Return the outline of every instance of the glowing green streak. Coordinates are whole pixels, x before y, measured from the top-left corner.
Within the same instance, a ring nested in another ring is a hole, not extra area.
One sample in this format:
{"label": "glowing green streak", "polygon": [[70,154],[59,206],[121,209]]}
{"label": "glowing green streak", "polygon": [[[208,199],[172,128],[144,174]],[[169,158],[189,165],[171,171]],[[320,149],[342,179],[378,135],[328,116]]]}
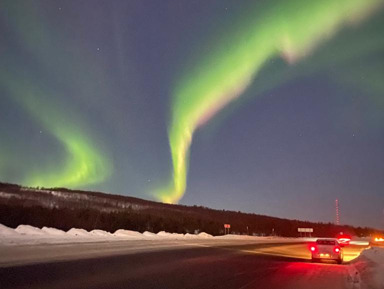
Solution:
{"label": "glowing green streak", "polygon": [[107,178],[112,172],[112,166],[108,159],[104,157],[96,148],[92,141],[74,121],[67,116],[56,106],[50,103],[46,100],[42,104],[37,97],[47,93],[30,84],[17,78],[8,77],[9,75],[0,70],[0,83],[13,97],[13,99],[21,105],[49,131],[64,147],[67,153],[67,157],[64,163],[54,164],[57,166],[48,172],[42,172],[39,168],[37,173],[33,173],[23,181],[24,185],[32,186],[55,187],[76,187],[101,182]]}
{"label": "glowing green streak", "polygon": [[228,41],[224,43],[219,43],[214,52],[203,59],[186,75],[180,80],[174,90],[172,104],[171,124],[169,130],[169,138],[173,168],[173,176],[168,186],[164,189],[157,192],[157,197],[163,201],[171,203],[178,202],[185,192],[189,157],[189,152],[193,134],[197,128],[205,123],[221,109],[233,100],[241,95],[252,81],[268,59],[281,55],[290,63],[294,62],[310,53],[317,44],[332,37],[341,26],[350,23],[357,22],[366,16],[383,1],[377,0],[324,0],[318,1],[296,0],[284,0],[262,11],[260,15],[253,15],[255,20],[245,21],[229,35]]}
{"label": "glowing green streak", "polygon": [[30,177],[24,182],[28,185],[33,186],[58,187],[76,187],[101,182],[105,180],[110,175],[111,167],[109,162],[92,145],[90,140],[86,137],[77,132],[72,129],[61,128],[61,134],[56,136],[66,149],[68,156],[64,165],[63,168],[58,170],[53,173],[40,174],[35,176]]}
{"label": "glowing green streak", "polygon": [[[112,173],[112,165],[107,157],[97,146],[86,128],[80,126],[82,122],[74,118],[70,107],[64,104],[60,104],[60,99],[66,98],[57,91],[51,92],[41,88],[46,84],[41,85],[41,79],[35,78],[35,74],[18,60],[14,58],[10,50],[8,54],[0,55],[2,66],[0,70],[0,85],[7,90],[12,99],[20,105],[41,125],[45,128],[43,132],[48,132],[60,143],[66,154],[64,161],[56,164],[50,164],[48,172],[44,170],[37,159],[34,171],[29,172],[21,184],[33,186],[56,187],[77,187],[102,182]],[[9,23],[22,45],[22,49],[28,53],[30,57],[39,62],[49,76],[45,77],[45,81],[57,81],[57,79],[70,79],[71,86],[78,88],[77,97],[84,95],[96,97],[95,91],[101,91],[99,87],[95,87],[96,79],[106,80],[106,77],[100,75],[98,67],[85,56],[81,57],[82,65],[73,62],[71,57],[58,57],[57,51],[61,51],[61,42],[57,34],[48,32],[49,25],[46,25],[41,16],[38,6],[28,2],[19,4],[14,1],[3,1],[0,5],[0,12],[4,14]],[[0,173],[10,167],[16,160],[3,158],[4,162],[0,168]],[[93,63],[92,70],[82,68],[92,66],[83,64]],[[81,82],[83,76],[88,76],[88,81]]]}

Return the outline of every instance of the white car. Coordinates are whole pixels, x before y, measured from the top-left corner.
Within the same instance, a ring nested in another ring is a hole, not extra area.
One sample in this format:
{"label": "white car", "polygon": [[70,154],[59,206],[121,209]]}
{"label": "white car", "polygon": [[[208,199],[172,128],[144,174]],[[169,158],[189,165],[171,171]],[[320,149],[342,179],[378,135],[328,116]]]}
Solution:
{"label": "white car", "polygon": [[337,239],[330,239],[320,238],[322,239],[317,239],[316,243],[310,245],[310,249],[312,256],[312,260],[313,262],[323,260],[336,260],[340,265],[343,261],[343,250],[339,243]]}

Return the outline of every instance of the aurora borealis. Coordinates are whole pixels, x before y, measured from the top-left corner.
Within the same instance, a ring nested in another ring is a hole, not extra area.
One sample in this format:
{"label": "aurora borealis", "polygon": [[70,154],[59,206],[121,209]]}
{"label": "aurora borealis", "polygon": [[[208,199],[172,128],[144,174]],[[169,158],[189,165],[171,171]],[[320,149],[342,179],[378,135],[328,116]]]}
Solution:
{"label": "aurora borealis", "polygon": [[[0,181],[17,183],[29,186],[91,189],[155,199],[170,203],[195,204],[288,217],[332,221],[328,211],[323,209],[298,212],[296,203],[322,203],[322,209],[337,195],[345,209],[345,221],[367,223],[369,218],[377,220],[377,226],[384,226],[384,202],[381,190],[384,171],[384,122],[383,77],[384,73],[383,0],[265,1],[161,1],[84,1],[3,1],[0,5],[0,102],[2,113],[0,128]],[[361,220],[357,212],[373,212]],[[357,207],[362,198],[368,201],[363,207]]]}
{"label": "aurora borealis", "polygon": [[240,96],[256,76],[258,72],[267,60],[280,54],[289,62],[294,62],[309,53],[321,40],[329,38],[338,31],[341,25],[360,20],[380,4],[379,0],[367,1],[334,1],[317,1],[313,3],[306,1],[282,1],[279,6],[267,7],[260,16],[243,24],[234,35],[228,34],[231,40],[224,44],[218,43],[217,49],[213,48],[213,54],[204,57],[201,65],[191,71],[196,72],[183,79],[174,92],[174,99],[172,109],[172,122],[169,134],[173,164],[173,178],[170,191],[160,194],[163,201],[176,202],[183,196],[186,186],[189,149],[194,131],[200,126],[204,124],[222,108],[235,98]]}
{"label": "aurora borealis", "polygon": [[[29,114],[35,119],[37,124],[53,138],[57,141],[65,153],[65,159],[59,165],[49,164],[47,170],[32,170],[22,178],[19,182],[28,186],[57,187],[76,187],[80,185],[86,185],[104,181],[110,174],[111,166],[109,162],[92,142],[91,138],[85,134],[85,131],[80,128],[81,124],[73,118],[69,118],[65,111],[60,107],[61,101],[56,99],[51,99],[53,92],[46,89],[42,83],[32,78],[28,79],[23,76],[27,71],[17,63],[13,56],[5,54],[2,61],[10,66],[3,66],[0,75],[0,82],[6,93]],[[40,45],[39,40],[47,42],[48,35],[45,35],[44,29],[38,24],[32,28],[36,34],[34,35],[23,34],[21,25],[23,25],[20,13],[16,8],[17,5],[8,5],[10,11],[16,10],[14,19],[10,19],[10,23],[15,20],[15,31],[20,32],[21,42],[24,48],[35,54],[35,57],[40,60],[43,65],[48,65],[49,57],[43,56],[44,52],[40,50]],[[2,170],[7,170],[7,162],[4,162]],[[33,6],[30,11],[33,16]]]}

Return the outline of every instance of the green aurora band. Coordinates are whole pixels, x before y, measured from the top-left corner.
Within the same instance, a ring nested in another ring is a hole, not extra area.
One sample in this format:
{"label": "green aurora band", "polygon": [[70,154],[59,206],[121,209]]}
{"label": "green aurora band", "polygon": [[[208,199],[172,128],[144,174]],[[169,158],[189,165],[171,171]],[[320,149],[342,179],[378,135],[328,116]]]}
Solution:
{"label": "green aurora band", "polygon": [[53,136],[62,146],[65,150],[67,154],[66,160],[47,171],[38,170],[26,176],[22,184],[34,187],[77,187],[101,182],[111,175],[112,166],[108,159],[104,157],[101,153],[95,146],[91,139],[87,137],[80,125],[72,119],[71,120],[55,105],[46,101],[42,102],[38,96],[44,94],[40,89],[27,82],[22,83],[20,79],[15,80],[0,71],[0,84],[8,90],[9,94],[13,96],[13,100],[17,102]]}
{"label": "green aurora band", "polygon": [[293,63],[307,56],[321,43],[331,38],[343,27],[347,25],[355,25],[362,21],[383,4],[382,0],[325,0],[317,1],[295,0],[270,1],[270,6],[242,21],[238,27],[234,27],[225,40],[213,47],[213,52],[198,61],[191,70],[178,81],[173,91],[171,118],[171,123],[169,129],[169,139],[173,169],[172,178],[166,187],[156,192],[157,198],[164,202],[171,203],[176,203],[185,195],[190,148],[194,132],[208,121],[223,108],[241,95],[254,80],[267,61],[280,56],[289,63]]}
{"label": "green aurora band", "polygon": [[[57,141],[64,154],[64,159],[47,165],[37,159],[33,168],[27,172],[20,182],[24,185],[35,187],[63,187],[76,188],[102,182],[112,174],[112,164],[107,155],[99,149],[84,122],[74,116],[72,112],[74,108],[59,100],[66,99],[62,92],[50,91],[45,84],[35,78],[35,72],[27,67],[10,53],[1,54],[2,67],[0,67],[0,86],[10,96],[14,103],[24,109],[36,123],[46,132]],[[60,45],[60,41],[54,38],[54,34],[49,32],[44,25],[44,19],[39,16],[38,6],[28,2],[23,3],[30,9],[22,9],[13,1],[5,1],[0,4],[0,12],[8,13],[9,25],[12,27],[23,47],[34,59],[43,66],[46,72],[45,79],[57,81],[58,77],[54,74],[52,63],[57,63],[66,79],[72,79],[72,86],[88,89],[87,94],[93,95],[92,92],[98,88],[87,88],[74,77],[69,77],[73,74],[74,66],[69,64],[70,58],[65,56],[58,62],[56,54],[50,52],[54,46],[59,51],[56,45]],[[0,175],[8,167],[20,162],[15,155],[1,157]],[[95,71],[81,71],[80,74],[93,76]],[[82,59],[86,59],[85,55]]]}

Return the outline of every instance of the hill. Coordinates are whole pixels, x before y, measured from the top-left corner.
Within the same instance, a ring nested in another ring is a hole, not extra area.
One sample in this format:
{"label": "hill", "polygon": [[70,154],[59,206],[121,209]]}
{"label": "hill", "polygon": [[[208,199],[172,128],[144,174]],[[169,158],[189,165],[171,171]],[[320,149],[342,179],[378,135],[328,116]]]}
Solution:
{"label": "hill", "polygon": [[0,183],[0,223],[14,228],[21,224],[27,224],[40,228],[44,226],[67,230],[74,227],[88,230],[99,229],[111,232],[121,229],[135,230],[141,232],[148,231],[156,233],[160,231],[179,233],[191,233],[206,232],[213,235],[225,234],[223,224],[231,224],[231,232],[236,234],[275,235],[291,237],[298,236],[297,227],[314,228],[314,236],[333,236],[339,231],[347,232],[359,236],[368,236],[379,231],[373,229],[348,226],[336,226],[330,223],[317,223],[295,220],[291,220],[261,215],[223,210],[216,210],[199,206],[190,206],[166,204],[137,198],[103,193],[56,188],[50,189],[28,188],[12,184]]}

